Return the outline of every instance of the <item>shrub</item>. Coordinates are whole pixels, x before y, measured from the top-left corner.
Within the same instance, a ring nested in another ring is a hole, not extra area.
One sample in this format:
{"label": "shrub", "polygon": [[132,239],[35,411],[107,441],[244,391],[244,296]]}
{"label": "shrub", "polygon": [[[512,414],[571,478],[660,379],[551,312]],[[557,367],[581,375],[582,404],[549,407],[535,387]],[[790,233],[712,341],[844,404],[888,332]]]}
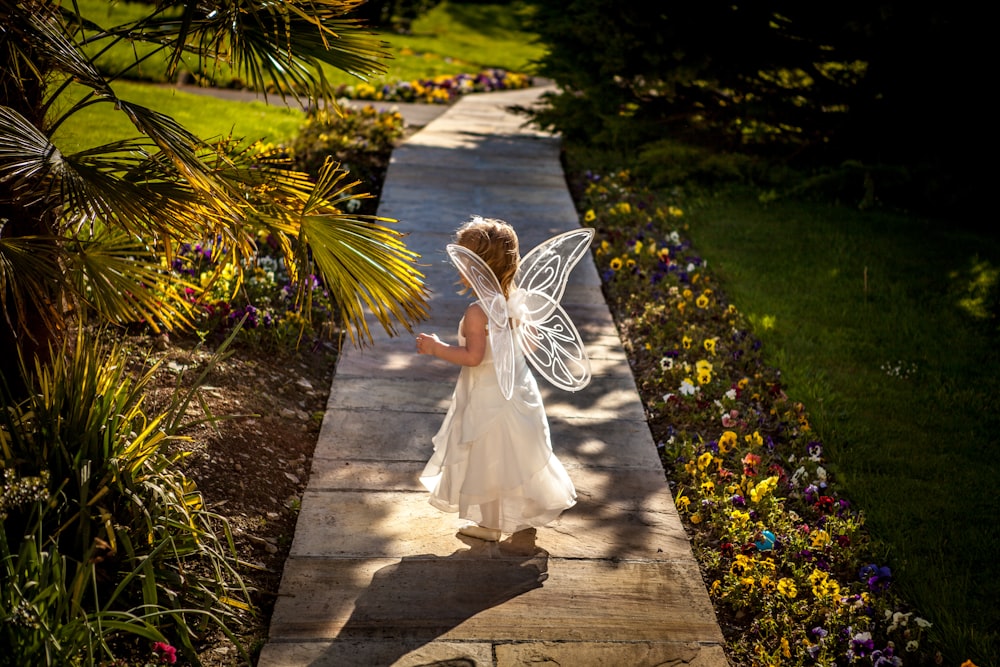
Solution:
{"label": "shrub", "polygon": [[397,110],[376,110],[371,104],[358,108],[344,104],[338,109],[313,109],[308,112],[305,123],[291,144],[284,147],[296,168],[316,179],[323,164],[329,159],[336,161],[356,179],[362,182],[365,190],[374,196],[370,199],[355,199],[356,212],[372,215],[376,212],[378,199],[392,150],[405,133],[403,119]]}
{"label": "shrub", "polygon": [[104,342],[107,334],[80,329],[74,342],[51,354],[51,360],[22,375],[30,390],[26,399],[16,402],[6,389],[10,382],[3,378],[0,442],[2,449],[4,527],[0,537],[0,630],[6,650],[0,664],[64,665],[94,664],[96,656],[113,657],[113,644],[126,634],[164,643],[167,629],[193,657],[193,640],[210,624],[231,635],[226,624],[251,611],[247,592],[236,569],[236,552],[226,521],[206,510],[198,489],[174,465],[183,453],[169,454],[167,445],[181,440],[187,397],[179,396],[161,414],[149,415],[142,410],[143,391],[152,371],[133,380],[124,348]]}

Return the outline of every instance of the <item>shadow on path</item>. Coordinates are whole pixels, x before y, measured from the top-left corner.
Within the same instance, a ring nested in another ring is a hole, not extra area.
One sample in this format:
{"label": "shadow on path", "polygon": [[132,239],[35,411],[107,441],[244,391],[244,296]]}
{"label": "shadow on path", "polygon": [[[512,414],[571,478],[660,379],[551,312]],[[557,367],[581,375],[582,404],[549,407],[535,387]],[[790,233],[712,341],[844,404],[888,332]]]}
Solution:
{"label": "shadow on path", "polygon": [[[378,656],[366,651],[363,662],[368,667],[391,666],[405,655],[435,640],[475,615],[542,586],[548,575],[548,552],[536,546],[536,530],[530,529],[515,534],[501,543],[489,543],[459,536],[471,548],[458,550],[448,556],[422,555],[406,557],[375,572],[368,588],[357,598],[353,612],[327,650],[313,661],[311,665],[351,665],[358,642],[380,645]],[[443,662],[426,663],[426,667],[462,667],[479,664],[472,658],[457,657]],[[428,601],[432,601],[435,609],[427,609]]]}

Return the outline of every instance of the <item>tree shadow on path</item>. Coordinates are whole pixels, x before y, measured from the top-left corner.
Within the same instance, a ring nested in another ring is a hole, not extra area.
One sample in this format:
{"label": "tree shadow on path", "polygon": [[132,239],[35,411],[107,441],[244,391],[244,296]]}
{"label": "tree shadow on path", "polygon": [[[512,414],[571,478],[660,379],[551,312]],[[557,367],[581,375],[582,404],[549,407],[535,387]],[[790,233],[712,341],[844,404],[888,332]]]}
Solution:
{"label": "tree shadow on path", "polygon": [[[542,586],[548,575],[548,553],[535,545],[536,531],[531,529],[517,533],[500,543],[489,543],[459,536],[470,548],[457,550],[449,556],[423,555],[406,557],[375,572],[369,586],[356,600],[353,612],[332,644],[311,663],[311,667],[363,665],[367,667],[391,666],[404,656],[418,650],[480,613]],[[429,655],[425,662],[416,654],[406,664],[440,667],[474,666],[479,664],[472,655],[462,655],[461,644],[455,644],[454,656]],[[488,633],[481,641],[489,643],[491,639]]]}

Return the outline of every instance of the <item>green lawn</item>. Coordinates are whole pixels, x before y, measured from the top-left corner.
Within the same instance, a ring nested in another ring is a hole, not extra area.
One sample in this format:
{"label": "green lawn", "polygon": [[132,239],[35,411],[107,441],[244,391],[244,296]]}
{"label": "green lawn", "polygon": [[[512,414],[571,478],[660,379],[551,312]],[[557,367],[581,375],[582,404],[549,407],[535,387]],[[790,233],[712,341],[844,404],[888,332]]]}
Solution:
{"label": "green lawn", "polygon": [[[373,31],[387,46],[386,75],[372,78],[373,83],[411,81],[436,76],[478,72],[486,68],[498,68],[530,74],[533,61],[545,52],[523,28],[523,18],[528,9],[522,3],[498,4],[452,4],[443,1],[413,23],[410,35],[386,31]],[[104,0],[81,0],[81,10],[103,25],[110,25],[136,18],[142,6],[135,3],[108,3]],[[108,72],[119,72],[135,60],[132,45],[123,43],[115,46],[100,58],[101,68]],[[154,57],[127,76],[161,83],[166,82],[162,58]],[[204,73],[220,85],[228,85],[235,77],[225,66]],[[359,82],[356,77],[328,67],[326,73],[334,84]],[[144,47],[140,54],[147,54],[152,48]],[[195,63],[188,63],[188,69],[195,69]]]}
{"label": "green lawn", "polygon": [[752,319],[769,363],[782,370],[790,397],[804,402],[822,439],[840,490],[866,513],[873,535],[883,543],[904,596],[935,624],[935,633],[952,656],[997,656],[1000,586],[994,548],[1000,543],[996,496],[990,492],[999,468],[991,446],[1000,426],[1000,360],[998,320],[983,316],[983,306],[996,297],[1000,244],[996,238],[965,232],[950,222],[789,201],[763,206],[751,197],[719,197],[692,209],[689,234],[734,303]]}
{"label": "green lawn", "polygon": [[[123,99],[155,109],[173,118],[195,135],[207,140],[231,135],[243,138],[262,139],[274,143],[287,141],[296,135],[304,119],[303,111],[261,102],[234,102],[184,92],[169,86],[154,86],[147,84],[122,81],[114,84],[114,88]],[[99,145],[127,137],[135,137],[138,133],[125,114],[114,110],[110,104],[96,104],[76,114],[67,124],[60,127],[54,138],[61,150],[68,152]]]}

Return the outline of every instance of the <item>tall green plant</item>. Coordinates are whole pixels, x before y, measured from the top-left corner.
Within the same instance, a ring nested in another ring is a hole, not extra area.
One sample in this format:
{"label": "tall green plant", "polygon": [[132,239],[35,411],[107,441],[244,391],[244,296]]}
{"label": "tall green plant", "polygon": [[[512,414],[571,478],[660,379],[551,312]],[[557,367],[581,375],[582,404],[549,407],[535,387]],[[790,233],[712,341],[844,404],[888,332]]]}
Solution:
{"label": "tall green plant", "polygon": [[[0,447],[5,480],[3,503],[4,519],[0,571],[4,592],[1,614],[11,622],[2,624],[21,664],[71,664],[82,655],[112,652],[106,635],[125,632],[162,640],[166,627],[193,659],[195,639],[212,626],[229,634],[228,625],[252,611],[247,590],[241,579],[233,536],[225,520],[207,509],[194,483],[178,470],[180,431],[187,426],[181,416],[192,397],[183,393],[159,414],[148,414],[143,409],[144,389],[156,367],[132,379],[128,351],[120,345],[100,342],[81,329],[71,344],[51,353],[49,362],[36,361],[33,369],[22,368],[29,396],[17,401],[5,386],[0,417]],[[31,658],[45,655],[44,663]]]}

